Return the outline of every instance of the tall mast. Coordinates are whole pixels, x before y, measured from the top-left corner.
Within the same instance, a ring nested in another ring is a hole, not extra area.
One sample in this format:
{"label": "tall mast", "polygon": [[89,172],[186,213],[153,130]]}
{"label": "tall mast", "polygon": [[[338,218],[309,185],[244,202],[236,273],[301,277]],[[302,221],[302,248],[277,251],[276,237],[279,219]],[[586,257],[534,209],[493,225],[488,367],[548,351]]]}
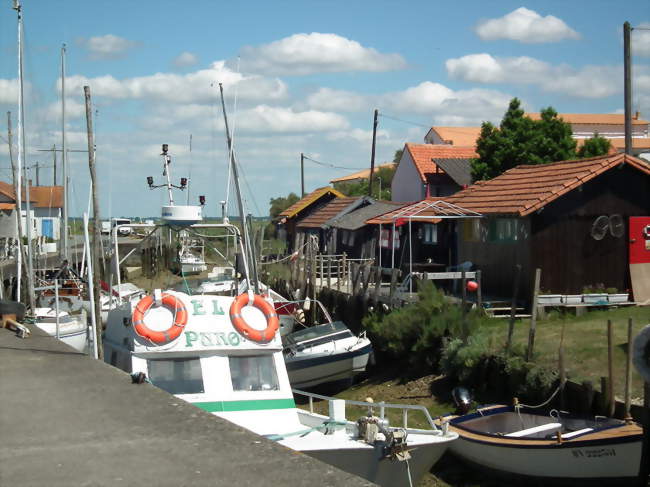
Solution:
{"label": "tall mast", "polygon": [[[18,68],[19,82],[18,103],[19,107],[18,118],[18,156],[17,173],[19,178],[18,185],[17,203],[22,210],[22,191],[20,177],[22,171],[25,164],[25,157],[26,147],[24,125],[24,95],[23,72],[23,47],[22,43],[23,29],[22,9],[19,0],[14,0],[13,8],[17,11],[18,29]],[[27,201],[27,230],[26,232],[28,248],[27,269],[28,298],[31,309],[34,310],[34,284],[33,265],[31,247],[31,221],[29,203]],[[29,185],[28,180],[24,184]]]}
{"label": "tall mast", "polygon": [[61,99],[62,115],[61,119],[62,145],[62,168],[63,192],[63,234],[62,245],[60,254],[62,259],[68,259],[69,255],[68,248],[68,179],[67,156],[66,134],[65,109],[65,61],[66,45],[63,43],[61,50]]}

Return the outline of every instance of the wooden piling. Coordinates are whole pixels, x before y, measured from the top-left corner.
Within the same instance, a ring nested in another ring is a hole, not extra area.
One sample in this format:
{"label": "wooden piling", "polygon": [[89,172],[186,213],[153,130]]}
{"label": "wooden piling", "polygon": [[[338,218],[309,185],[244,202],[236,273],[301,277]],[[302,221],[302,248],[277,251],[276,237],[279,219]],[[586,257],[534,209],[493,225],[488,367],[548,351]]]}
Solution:
{"label": "wooden piling", "polygon": [[608,353],[608,416],[613,418],[615,409],[614,381],[613,360],[613,329],[611,320],[607,320],[607,331]]}
{"label": "wooden piling", "polygon": [[625,394],[625,408],[624,419],[628,422],[632,420],[630,412],[631,408],[631,396],[632,374],[632,360],[633,322],[632,318],[628,318],[627,349],[626,371]]}
{"label": "wooden piling", "polygon": [[541,275],[541,269],[537,267],[535,274],[534,289],[532,306],[531,315],[531,319],[529,333],[527,352],[526,357],[526,361],[530,362],[532,360],[534,349],[534,344],[536,328],[537,312],[537,304],[538,300],[540,283]]}
{"label": "wooden piling", "polygon": [[515,267],[515,271],[513,283],[513,290],[511,302],[511,307],[507,338],[506,347],[506,352],[509,353],[511,348],[514,329],[516,312],[519,283],[521,271],[521,265],[517,264]]}

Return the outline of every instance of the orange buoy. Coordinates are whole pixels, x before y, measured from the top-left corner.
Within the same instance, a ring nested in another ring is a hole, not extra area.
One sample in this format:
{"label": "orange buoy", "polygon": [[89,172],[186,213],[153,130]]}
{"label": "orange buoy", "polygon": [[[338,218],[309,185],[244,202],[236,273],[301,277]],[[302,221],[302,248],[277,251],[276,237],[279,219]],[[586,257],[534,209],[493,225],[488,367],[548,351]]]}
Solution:
{"label": "orange buoy", "polygon": [[466,282],[466,289],[471,292],[473,292],[477,290],[478,288],[478,283],[475,281],[471,280]]}
{"label": "orange buoy", "polygon": [[145,315],[152,306],[154,302],[154,298],[148,295],[143,297],[136,306],[132,316],[132,320],[135,332],[140,336],[156,344],[164,344],[172,341],[179,337],[187,323],[188,318],[188,314],[186,309],[182,302],[175,296],[171,294],[164,293],[162,296],[162,305],[174,314],[174,320],[172,326],[166,330],[162,331],[155,331],[146,326],[144,322]]}
{"label": "orange buoy", "polygon": [[279,327],[279,322],[278,317],[274,308],[266,299],[259,295],[254,295],[253,301],[252,305],[258,309],[266,316],[267,326],[264,330],[256,330],[246,323],[241,314],[241,309],[249,303],[249,297],[248,293],[243,293],[235,298],[230,308],[230,318],[236,330],[246,338],[259,343],[268,343],[273,339]]}

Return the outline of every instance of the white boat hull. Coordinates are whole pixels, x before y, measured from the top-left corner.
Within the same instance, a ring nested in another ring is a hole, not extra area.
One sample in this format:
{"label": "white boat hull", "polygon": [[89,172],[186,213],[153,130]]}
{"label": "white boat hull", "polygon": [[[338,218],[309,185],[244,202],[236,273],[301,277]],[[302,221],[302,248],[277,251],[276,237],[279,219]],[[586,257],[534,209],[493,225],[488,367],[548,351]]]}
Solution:
{"label": "white boat hull", "polygon": [[[59,339],[79,352],[86,353],[88,349],[89,338],[88,335],[88,327],[84,324],[80,322],[75,322],[60,327],[59,334]],[[50,336],[56,337],[56,324],[50,323],[38,323],[37,321],[36,326],[50,335]]]}
{"label": "white boat hull", "polygon": [[343,350],[330,353],[315,354],[304,357],[285,357],[285,362],[292,387],[299,389],[313,387],[318,385],[352,378],[366,369],[372,349],[369,343],[363,347],[350,350]]}

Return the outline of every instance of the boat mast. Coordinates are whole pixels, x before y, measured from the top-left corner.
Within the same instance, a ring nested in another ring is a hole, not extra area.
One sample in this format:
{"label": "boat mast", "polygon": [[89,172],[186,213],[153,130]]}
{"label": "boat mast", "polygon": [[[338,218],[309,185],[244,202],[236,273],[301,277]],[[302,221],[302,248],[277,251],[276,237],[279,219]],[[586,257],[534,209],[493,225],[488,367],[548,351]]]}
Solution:
{"label": "boat mast", "polygon": [[[18,103],[19,107],[18,116],[18,156],[17,160],[18,190],[16,197],[20,213],[22,213],[22,191],[20,178],[25,166],[25,157],[26,147],[24,127],[24,95],[23,72],[23,46],[22,42],[23,32],[22,8],[19,0],[14,0],[13,9],[17,11],[18,31],[18,70],[19,80]],[[27,201],[27,228],[26,233],[28,249],[27,256],[27,273],[28,295],[29,304],[32,311],[35,309],[34,302],[34,283],[33,266],[31,246],[31,219],[29,201]],[[27,187],[30,181],[25,181]]]}
{"label": "boat mast", "polygon": [[62,143],[62,168],[63,190],[63,236],[60,254],[62,260],[67,260],[69,256],[68,247],[68,178],[67,157],[66,134],[65,109],[65,62],[66,46],[64,43],[61,48],[61,102],[62,114],[61,121]]}
{"label": "boat mast", "polygon": [[169,168],[169,164],[171,163],[171,158],[168,154],[168,144],[162,144],[162,151],[161,155],[163,156],[164,166],[164,170],[163,175],[165,175],[167,180],[166,187],[168,191],[168,195],[170,204],[170,206],[174,206],[172,186]]}
{"label": "boat mast", "polygon": [[244,246],[246,253],[244,260],[250,263],[250,269],[252,276],[247,276],[248,281],[253,280],[253,286],[255,294],[259,294],[259,282],[257,274],[257,266],[253,257],[245,211],[243,204],[239,183],[238,172],[234,151],[232,144],[232,139],[228,124],[227,115],[224,98],[222,83],[219,83],[222,107],[227,137],[228,148],[230,155],[230,162],[235,189],[242,227],[242,237],[244,240]]}

